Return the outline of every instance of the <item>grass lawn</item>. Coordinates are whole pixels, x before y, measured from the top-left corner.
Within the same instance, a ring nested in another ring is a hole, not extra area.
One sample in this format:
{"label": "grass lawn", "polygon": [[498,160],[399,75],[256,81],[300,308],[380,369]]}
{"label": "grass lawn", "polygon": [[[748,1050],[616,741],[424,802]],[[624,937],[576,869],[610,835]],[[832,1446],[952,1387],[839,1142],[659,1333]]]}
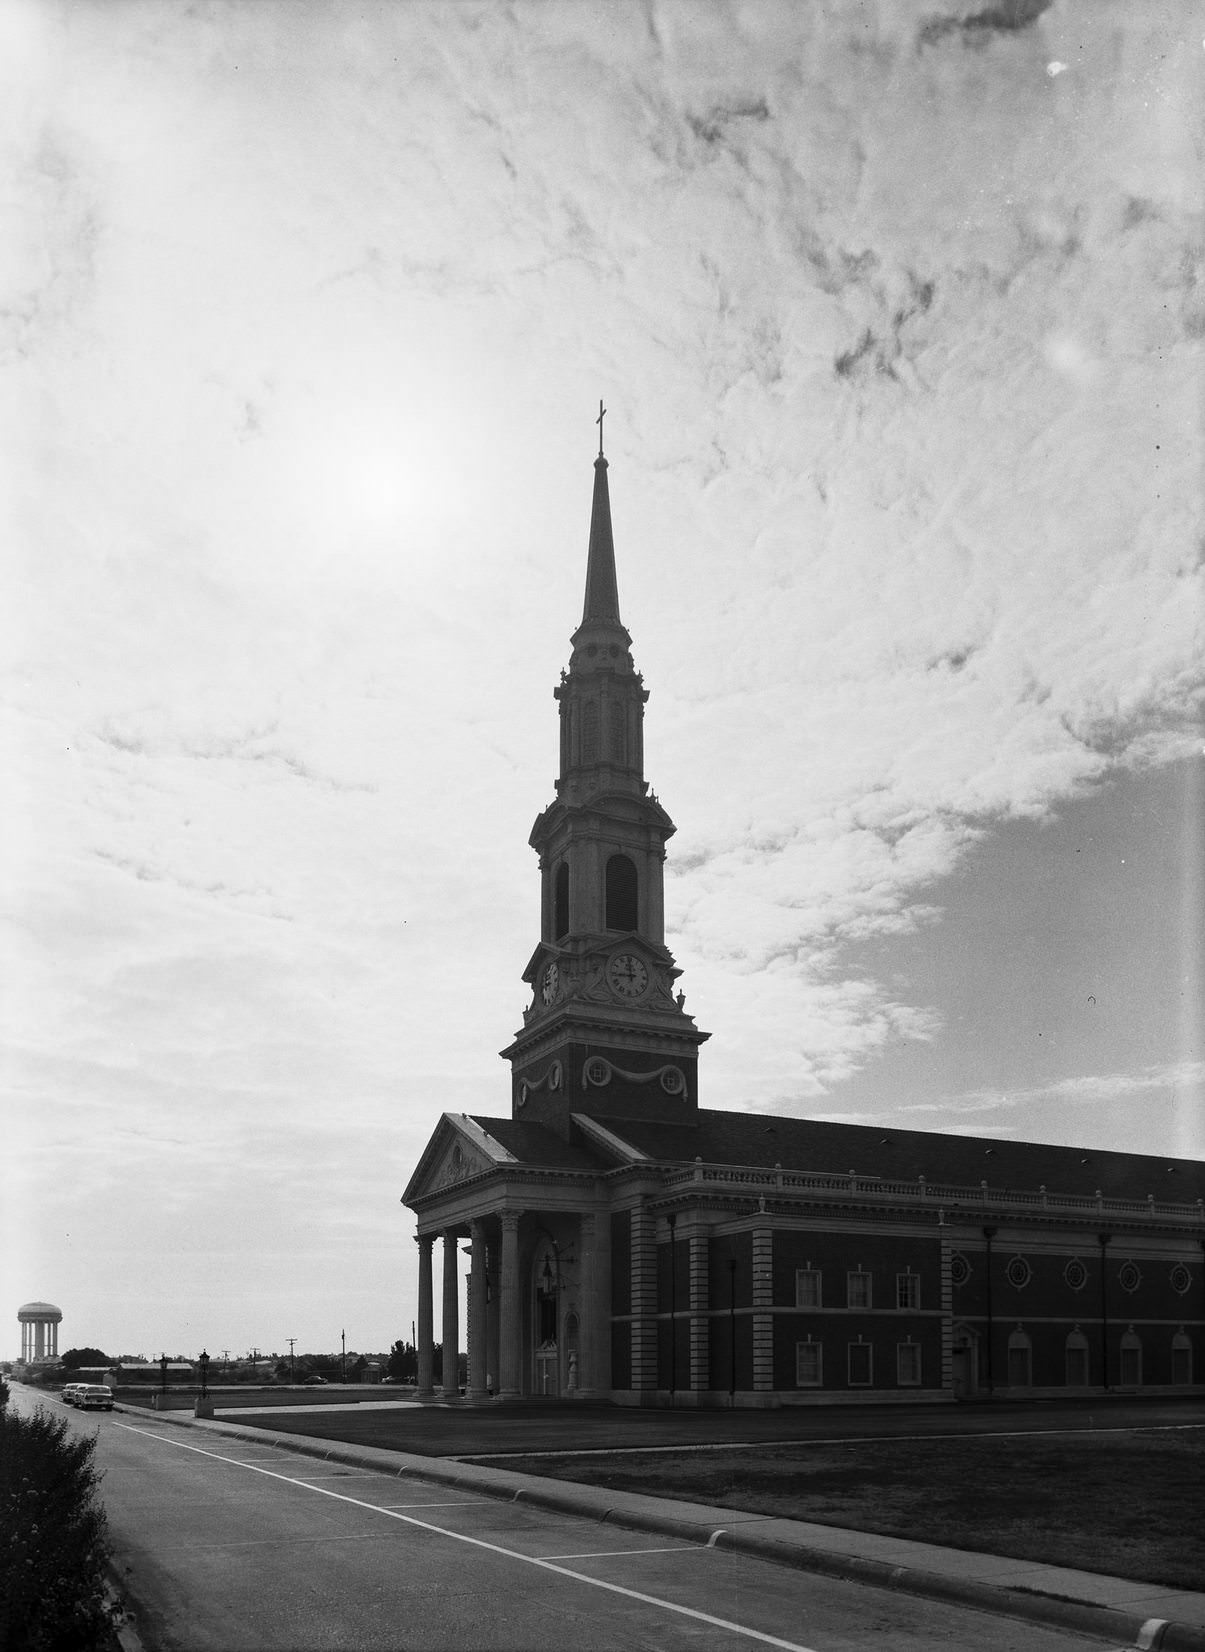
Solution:
{"label": "grass lawn", "polygon": [[1205,1436],[1194,1430],[906,1441],[870,1440],[853,1444],[807,1443],[769,1448],[570,1456],[507,1457],[505,1466],[527,1473],[863,1530],[1188,1589],[1205,1591],[1205,1524],[1201,1491],[1205,1483]]}

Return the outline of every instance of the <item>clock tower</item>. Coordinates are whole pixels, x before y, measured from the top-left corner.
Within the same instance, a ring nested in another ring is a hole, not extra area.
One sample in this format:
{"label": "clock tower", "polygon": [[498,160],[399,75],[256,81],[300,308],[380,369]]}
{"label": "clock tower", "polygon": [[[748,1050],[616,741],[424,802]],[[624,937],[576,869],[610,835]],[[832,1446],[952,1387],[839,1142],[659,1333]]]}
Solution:
{"label": "clock tower", "polygon": [[687,1124],[697,1113],[697,1053],[708,1034],[698,1031],[676,986],[680,972],[664,942],[663,880],[666,842],[676,828],[643,777],[643,715],[648,693],[633,663],[630,636],[620,619],[607,476],[601,436],[595,474],[582,622],[571,638],[572,656],[554,693],[560,713],[560,769],[555,798],[537,819],[529,840],[539,856],[542,895],[540,940],[522,977],[532,990],[522,1029],[502,1055],[512,1063],[512,1115],[567,1131],[572,1113]]}

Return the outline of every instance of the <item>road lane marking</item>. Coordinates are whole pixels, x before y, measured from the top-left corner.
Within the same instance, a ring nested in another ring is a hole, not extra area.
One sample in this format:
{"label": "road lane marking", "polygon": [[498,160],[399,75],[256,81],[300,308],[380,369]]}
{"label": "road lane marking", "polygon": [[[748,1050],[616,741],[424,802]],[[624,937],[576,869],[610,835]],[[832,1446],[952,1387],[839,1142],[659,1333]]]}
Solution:
{"label": "road lane marking", "polygon": [[679,1553],[691,1552],[701,1555],[706,1552],[706,1547],[700,1544],[620,1550],[595,1551],[539,1557],[546,1560],[572,1560],[588,1558],[611,1558],[617,1556],[634,1556],[650,1554]]}
{"label": "road lane marking", "polygon": [[[315,1473],[307,1475],[307,1478],[312,1480],[323,1479],[348,1478],[367,1478],[378,1479],[379,1475],[374,1471],[355,1471],[348,1470],[337,1470],[326,1473]],[[255,1463],[248,1464],[244,1459],[237,1466],[260,1466]]]}
{"label": "road lane marking", "polygon": [[382,1509],[396,1510],[416,1508],[456,1507],[479,1506],[489,1502],[496,1502],[498,1499],[455,1499],[426,1502],[414,1502],[395,1504],[379,1505]]}
{"label": "road lane marking", "polygon": [[115,1424],[126,1431],[142,1434],[152,1440],[235,1466],[247,1467],[251,1472],[399,1521],[414,1527],[626,1598],[662,1610],[789,1652],[815,1652],[810,1648],[699,1610],[576,1571],[553,1560],[524,1554],[484,1539],[453,1531],[396,1510],[386,1508],[250,1463],[241,1463],[179,1440],[125,1424]]}

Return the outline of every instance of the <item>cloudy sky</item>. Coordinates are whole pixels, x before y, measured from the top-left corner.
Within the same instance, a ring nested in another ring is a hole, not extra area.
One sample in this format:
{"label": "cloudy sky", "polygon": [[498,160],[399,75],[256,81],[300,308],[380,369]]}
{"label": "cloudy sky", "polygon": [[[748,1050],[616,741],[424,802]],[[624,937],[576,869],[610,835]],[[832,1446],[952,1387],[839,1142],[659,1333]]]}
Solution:
{"label": "cloudy sky", "polygon": [[414,1251],[400,1192],[441,1111],[507,1112],[503,1048],[519,1025],[539,906],[530,824],[551,797],[558,743],[553,691],[581,607],[598,398],[604,397],[622,610],[648,687],[647,776],[678,824],[667,873],[668,936],[704,1029],[703,1104],[1186,1155],[1205,1152],[1202,414],[1201,26],[1190,0],[937,0],[309,3],[305,0],[12,0],[1,12],[4,671],[3,1083],[6,1112],[1,1313],[37,1296],[64,1307],[63,1344],[140,1352],[387,1346],[414,1318]]}

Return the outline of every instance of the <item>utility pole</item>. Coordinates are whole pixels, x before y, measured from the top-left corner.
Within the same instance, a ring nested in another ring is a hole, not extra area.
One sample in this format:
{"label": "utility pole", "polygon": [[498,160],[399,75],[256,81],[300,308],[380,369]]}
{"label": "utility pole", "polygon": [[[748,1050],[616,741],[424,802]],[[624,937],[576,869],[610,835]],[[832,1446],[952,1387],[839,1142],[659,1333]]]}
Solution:
{"label": "utility pole", "polygon": [[346,1383],[346,1334],[344,1329],[341,1333],[342,1346],[341,1361],[341,1380]]}
{"label": "utility pole", "polygon": [[290,1348],[290,1383],[294,1383],[295,1377],[294,1354],[295,1337],[290,1337],[286,1339]]}

